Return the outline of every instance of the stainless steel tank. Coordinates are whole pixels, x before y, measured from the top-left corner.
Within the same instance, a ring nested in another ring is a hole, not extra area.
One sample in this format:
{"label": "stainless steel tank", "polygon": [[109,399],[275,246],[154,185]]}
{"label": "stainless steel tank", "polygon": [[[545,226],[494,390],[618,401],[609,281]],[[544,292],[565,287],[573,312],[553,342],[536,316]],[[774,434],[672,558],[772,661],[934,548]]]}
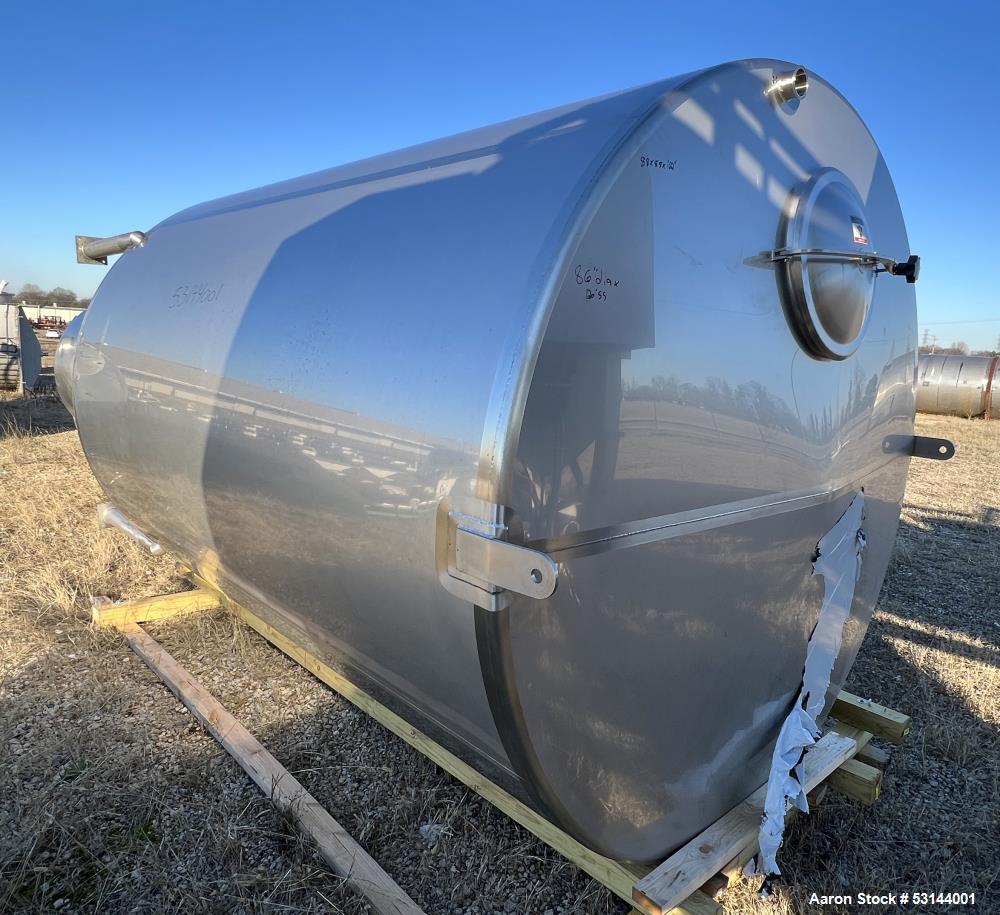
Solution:
{"label": "stainless steel tank", "polygon": [[593,848],[621,860],[650,861],[672,850],[766,781],[774,738],[801,685],[805,649],[824,597],[811,565],[819,542],[864,487],[867,547],[829,696],[842,684],[860,646],[893,544],[910,452],[883,444],[912,437],[916,354],[915,269],[893,183],[877,145],[853,108],[824,80],[786,63],[754,59],[665,80],[192,207],[160,223],[113,267],[59,357],[60,388],[71,402],[92,469],[117,510],[246,605]]}
{"label": "stainless steel tank", "polygon": [[978,416],[1000,418],[1000,397],[993,391],[997,381],[998,357],[943,354],[921,354],[918,363],[917,409],[922,412],[959,415],[969,417]]}

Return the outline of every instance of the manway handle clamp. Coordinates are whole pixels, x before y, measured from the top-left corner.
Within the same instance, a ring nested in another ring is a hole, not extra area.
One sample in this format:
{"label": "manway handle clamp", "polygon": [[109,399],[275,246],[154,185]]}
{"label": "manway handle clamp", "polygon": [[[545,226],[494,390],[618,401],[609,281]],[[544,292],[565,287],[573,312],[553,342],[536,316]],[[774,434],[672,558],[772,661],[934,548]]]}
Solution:
{"label": "manway handle clamp", "polygon": [[870,267],[877,273],[889,273],[896,276],[903,276],[910,285],[916,283],[920,273],[920,256],[912,255],[905,261],[899,261],[871,252],[858,252],[811,248],[793,249],[781,248],[771,252],[769,259],[772,263],[805,258],[843,263],[851,263],[863,267]]}
{"label": "manway handle clamp", "polygon": [[146,234],[140,231],[134,231],[110,237],[75,236],[77,263],[96,265],[107,265],[107,260],[109,256],[120,254],[134,247],[142,247],[145,243],[147,238]]}
{"label": "manway handle clamp", "polygon": [[507,540],[510,531],[505,519],[510,511],[498,506],[489,506],[493,510],[485,513],[495,520],[484,520],[478,511],[474,516],[450,510],[440,519],[447,528],[443,544],[444,562],[439,561],[440,581],[451,593],[491,611],[501,610],[509,605],[511,596],[517,594],[542,601],[553,594],[558,584],[559,565],[548,554]]}

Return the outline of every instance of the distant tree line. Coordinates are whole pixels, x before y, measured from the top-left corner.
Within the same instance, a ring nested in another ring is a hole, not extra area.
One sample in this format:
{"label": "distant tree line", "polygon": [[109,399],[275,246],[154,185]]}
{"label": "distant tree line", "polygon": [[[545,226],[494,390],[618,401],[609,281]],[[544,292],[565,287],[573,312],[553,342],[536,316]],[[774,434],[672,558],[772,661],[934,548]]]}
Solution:
{"label": "distant tree line", "polygon": [[999,339],[997,349],[992,349],[971,350],[968,344],[964,341],[954,341],[950,345],[946,346],[929,343],[922,343],[919,347],[919,353],[925,354],[965,355],[982,356],[993,356],[1000,355],[1000,341]]}
{"label": "distant tree line", "polygon": [[837,426],[873,408],[878,395],[878,375],[864,376],[857,367],[850,380],[847,395],[842,404],[839,418],[835,417],[829,406],[820,414],[811,414],[805,423],[787,402],[755,380],[733,385],[720,377],[709,377],[700,384],[680,380],[674,376],[653,376],[648,383],[624,381],[623,398],[628,401],[665,402],[697,407],[716,413],[744,418],[752,417],[764,428],[784,431],[816,441],[825,441]]}
{"label": "distant tree line", "polygon": [[38,285],[26,282],[14,296],[14,301],[19,304],[24,303],[30,306],[45,306],[55,304],[62,306],[72,306],[85,307],[89,305],[91,298],[79,299],[74,291],[61,287],[56,287],[50,290],[44,290]]}

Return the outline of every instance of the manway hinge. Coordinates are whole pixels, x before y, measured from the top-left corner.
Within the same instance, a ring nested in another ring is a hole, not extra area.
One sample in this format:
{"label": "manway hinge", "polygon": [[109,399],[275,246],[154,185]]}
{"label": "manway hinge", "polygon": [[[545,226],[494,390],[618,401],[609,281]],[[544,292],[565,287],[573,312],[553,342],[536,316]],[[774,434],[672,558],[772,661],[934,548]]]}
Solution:
{"label": "manway hinge", "polygon": [[558,564],[546,553],[503,539],[510,531],[503,522],[485,522],[479,518],[450,511],[447,515],[447,574],[441,581],[452,592],[490,610],[499,610],[508,605],[511,594],[518,594],[539,600],[547,598],[555,591],[558,581]]}

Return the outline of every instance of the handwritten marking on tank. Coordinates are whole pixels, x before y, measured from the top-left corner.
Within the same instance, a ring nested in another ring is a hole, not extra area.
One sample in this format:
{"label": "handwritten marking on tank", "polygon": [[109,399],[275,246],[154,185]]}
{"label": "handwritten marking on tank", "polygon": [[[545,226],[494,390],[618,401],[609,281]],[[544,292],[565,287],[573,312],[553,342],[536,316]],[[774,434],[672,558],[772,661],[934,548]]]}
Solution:
{"label": "handwritten marking on tank", "polygon": [[640,168],[652,168],[671,171],[675,170],[677,160],[664,160],[643,155],[640,158]]}
{"label": "handwritten marking on tank", "polygon": [[171,297],[172,301],[168,308],[176,308],[185,305],[196,305],[214,302],[218,297],[225,284],[220,284],[214,287],[204,283],[198,284],[184,284],[177,286]]}
{"label": "handwritten marking on tank", "polygon": [[619,287],[620,281],[606,272],[601,266],[578,264],[575,268],[575,279],[577,285],[585,287],[586,300],[595,299],[602,301],[608,301],[610,291]]}

